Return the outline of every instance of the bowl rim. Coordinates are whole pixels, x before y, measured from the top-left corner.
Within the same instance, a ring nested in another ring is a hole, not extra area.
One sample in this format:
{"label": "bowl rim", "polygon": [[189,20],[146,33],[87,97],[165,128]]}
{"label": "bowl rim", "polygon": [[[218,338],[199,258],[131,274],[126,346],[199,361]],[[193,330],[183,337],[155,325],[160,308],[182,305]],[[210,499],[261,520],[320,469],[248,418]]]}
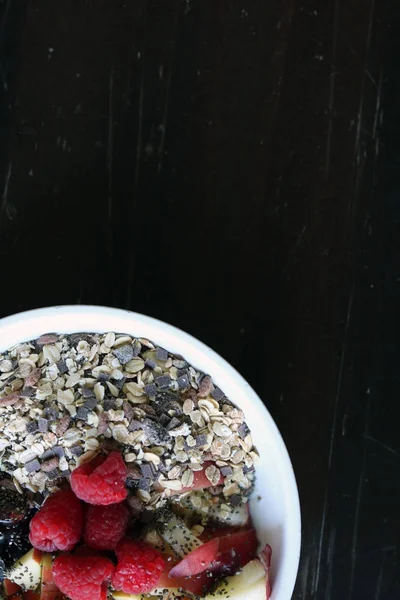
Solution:
{"label": "bowl rim", "polygon": [[[271,600],[290,600],[296,582],[299,566],[301,543],[301,517],[299,496],[294,472],[286,446],[275,422],[262,400],[240,373],[221,356],[204,343],[188,333],[161,320],[136,312],[124,309],[95,305],[57,305],[20,312],[0,319],[0,352],[11,346],[6,342],[3,346],[4,332],[17,343],[33,339],[30,335],[24,336],[21,324],[36,323],[40,331],[40,321],[50,318],[60,320],[59,333],[72,333],[70,327],[64,327],[61,318],[84,318],[89,315],[109,318],[113,317],[136,322],[154,332],[161,332],[174,338],[181,344],[189,346],[206,362],[215,362],[228,378],[245,393],[258,412],[262,413],[273,440],[275,452],[279,455],[279,460],[283,474],[281,481],[283,497],[291,500],[285,505],[285,530],[279,569],[274,579]],[[43,331],[35,337],[50,331]],[[157,335],[152,337],[157,342]],[[152,339],[151,332],[147,338]]]}

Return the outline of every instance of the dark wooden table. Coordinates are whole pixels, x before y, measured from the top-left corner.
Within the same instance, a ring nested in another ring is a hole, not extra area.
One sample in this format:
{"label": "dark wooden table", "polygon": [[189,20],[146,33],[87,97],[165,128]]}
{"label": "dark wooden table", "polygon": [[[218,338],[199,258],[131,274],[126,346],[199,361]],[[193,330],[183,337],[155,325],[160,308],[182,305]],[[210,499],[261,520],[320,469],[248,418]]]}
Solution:
{"label": "dark wooden table", "polygon": [[400,10],[398,2],[386,0],[51,0],[0,0],[0,316],[35,307],[63,303],[93,303],[130,308],[169,321],[207,342],[239,369],[266,402],[286,441],[298,479],[303,515],[303,550],[295,600],[395,600],[400,597],[398,545],[400,496],[399,379],[400,197]]}

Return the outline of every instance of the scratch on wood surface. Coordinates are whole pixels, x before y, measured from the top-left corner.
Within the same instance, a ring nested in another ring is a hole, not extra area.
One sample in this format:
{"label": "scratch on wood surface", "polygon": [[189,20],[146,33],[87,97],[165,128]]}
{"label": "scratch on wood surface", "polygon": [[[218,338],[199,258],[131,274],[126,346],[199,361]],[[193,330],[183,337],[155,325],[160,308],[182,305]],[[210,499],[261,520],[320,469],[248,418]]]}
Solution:
{"label": "scratch on wood surface", "polygon": [[10,161],[7,167],[6,175],[5,176],[3,192],[2,194],[0,208],[0,227],[1,225],[2,219],[6,210],[7,206],[8,199],[9,185],[11,177],[12,171],[12,162]]}
{"label": "scratch on wood surface", "polygon": [[[355,510],[353,530],[351,554],[351,565],[349,585],[349,592],[348,596],[349,600],[353,597],[355,568],[357,557],[358,532],[359,526],[359,518],[363,492],[367,458],[367,444],[364,440],[363,448],[362,461],[360,475],[358,485]],[[368,437],[369,419],[371,401],[371,397],[368,393],[368,399],[365,414],[364,438]]]}
{"label": "scratch on wood surface", "polygon": [[350,293],[343,340],[341,357],[339,369],[338,380],[335,398],[329,450],[327,470],[327,479],[325,487],[324,501],[319,538],[317,561],[314,580],[311,593],[316,594],[319,588],[319,584],[325,526],[328,503],[328,485],[329,475],[331,470],[334,444],[336,432],[338,411],[339,400],[344,368],[344,363],[347,345],[347,341],[352,311],[353,301],[355,289],[355,282],[354,282]]}
{"label": "scratch on wood surface", "polygon": [[8,19],[8,15],[11,4],[11,0],[7,0],[6,3],[3,13],[3,17],[0,26],[0,45],[2,43],[6,25]]}
{"label": "scratch on wood surface", "polygon": [[325,178],[328,178],[330,169],[333,123],[335,92],[336,64],[336,58],[338,34],[339,10],[339,0],[336,0],[334,10],[333,37],[332,57],[329,87],[329,102],[328,106],[329,112],[329,118],[327,140],[326,149],[325,172]]}
{"label": "scratch on wood surface", "polygon": [[8,85],[4,71],[1,61],[0,62],[0,75],[3,87],[4,92],[8,92]]}
{"label": "scratch on wood surface", "polygon": [[173,68],[175,56],[176,38],[180,5],[179,3],[175,12],[172,36],[172,47],[166,87],[166,95],[162,122],[161,127],[161,138],[158,151],[158,170],[162,170],[163,157],[165,142],[167,126],[170,95]]}
{"label": "scratch on wood surface", "polygon": [[[140,173],[143,138],[143,121],[144,99],[144,87],[145,75],[146,55],[144,50],[140,54],[142,72],[141,73],[138,109],[138,127],[136,149],[136,163],[135,168],[133,189],[132,210],[134,215],[138,200],[139,182]],[[135,265],[132,259],[130,263],[127,282],[126,308],[130,309],[132,292],[131,290],[133,281]]]}
{"label": "scratch on wood surface", "polygon": [[113,207],[112,184],[113,151],[113,98],[114,76],[114,67],[112,66],[110,70],[109,81],[109,104],[108,127],[107,156],[108,187],[108,217],[109,223],[112,219]]}
{"label": "scratch on wood surface", "polygon": [[374,438],[368,435],[365,435],[365,438],[368,440],[373,442],[382,447],[391,453],[400,458],[400,454],[396,451],[385,444]]}
{"label": "scratch on wood surface", "polygon": [[377,580],[375,591],[374,600],[380,600],[381,595],[382,583],[384,567],[385,558],[385,554],[383,554],[380,568]]}

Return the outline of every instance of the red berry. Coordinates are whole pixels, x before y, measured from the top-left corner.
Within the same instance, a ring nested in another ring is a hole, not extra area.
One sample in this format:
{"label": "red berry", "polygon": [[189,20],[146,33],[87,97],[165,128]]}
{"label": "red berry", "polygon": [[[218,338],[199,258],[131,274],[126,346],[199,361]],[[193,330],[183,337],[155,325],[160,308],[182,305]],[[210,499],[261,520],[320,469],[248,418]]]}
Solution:
{"label": "red berry", "polygon": [[84,540],[88,546],[95,549],[102,550],[113,550],[124,535],[129,521],[129,510],[125,504],[120,503],[106,506],[90,506],[87,512],[84,533]]}
{"label": "red berry", "polygon": [[35,514],[30,523],[30,533],[29,537],[31,545],[40,550],[48,552],[52,552],[59,550],[67,551],[72,550],[79,541],[81,537],[83,528],[83,507],[81,503],[71,490],[61,490],[49,496],[39,511]]}
{"label": "red berry", "polygon": [[107,457],[101,456],[75,469],[71,475],[71,487],[77,497],[90,504],[99,505],[107,505],[122,502],[127,496],[127,491],[125,485],[127,470],[125,463],[121,455],[117,452],[111,452]]}
{"label": "red berry", "polygon": [[134,542],[126,539],[117,545],[116,552],[118,559],[118,563],[112,579],[112,584],[115,589],[130,594],[148,593],[156,586],[165,568],[165,562],[160,552],[148,545],[142,542]]}
{"label": "red berry", "polygon": [[61,591],[72,600],[102,600],[106,598],[107,592],[107,582],[111,577],[115,567],[109,559],[99,556],[81,556],[61,555],[54,560],[53,567],[53,572],[54,582]]}

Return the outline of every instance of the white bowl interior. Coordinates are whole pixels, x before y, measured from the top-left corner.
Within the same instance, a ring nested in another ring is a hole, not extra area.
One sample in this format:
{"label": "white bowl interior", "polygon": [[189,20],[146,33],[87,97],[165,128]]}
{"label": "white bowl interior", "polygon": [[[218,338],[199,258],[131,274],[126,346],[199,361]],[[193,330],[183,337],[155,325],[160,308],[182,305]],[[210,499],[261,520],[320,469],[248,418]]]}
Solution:
{"label": "white bowl interior", "polygon": [[273,555],[271,572],[273,593],[272,600],[291,600],[298,568],[301,532],[299,499],[292,467],[284,444],[275,423],[258,396],[238,372],[216,353],[198,340],[176,328],[146,316],[118,309],[89,306],[67,306],[34,310],[0,320],[0,352],[20,342],[34,339],[45,333],[105,332],[114,331],[147,338],[174,353],[181,355],[196,368],[211,375],[213,379],[232,401],[244,411],[256,445],[260,453],[260,461],[257,467],[257,483],[251,502],[251,513],[261,542],[272,545]]}

